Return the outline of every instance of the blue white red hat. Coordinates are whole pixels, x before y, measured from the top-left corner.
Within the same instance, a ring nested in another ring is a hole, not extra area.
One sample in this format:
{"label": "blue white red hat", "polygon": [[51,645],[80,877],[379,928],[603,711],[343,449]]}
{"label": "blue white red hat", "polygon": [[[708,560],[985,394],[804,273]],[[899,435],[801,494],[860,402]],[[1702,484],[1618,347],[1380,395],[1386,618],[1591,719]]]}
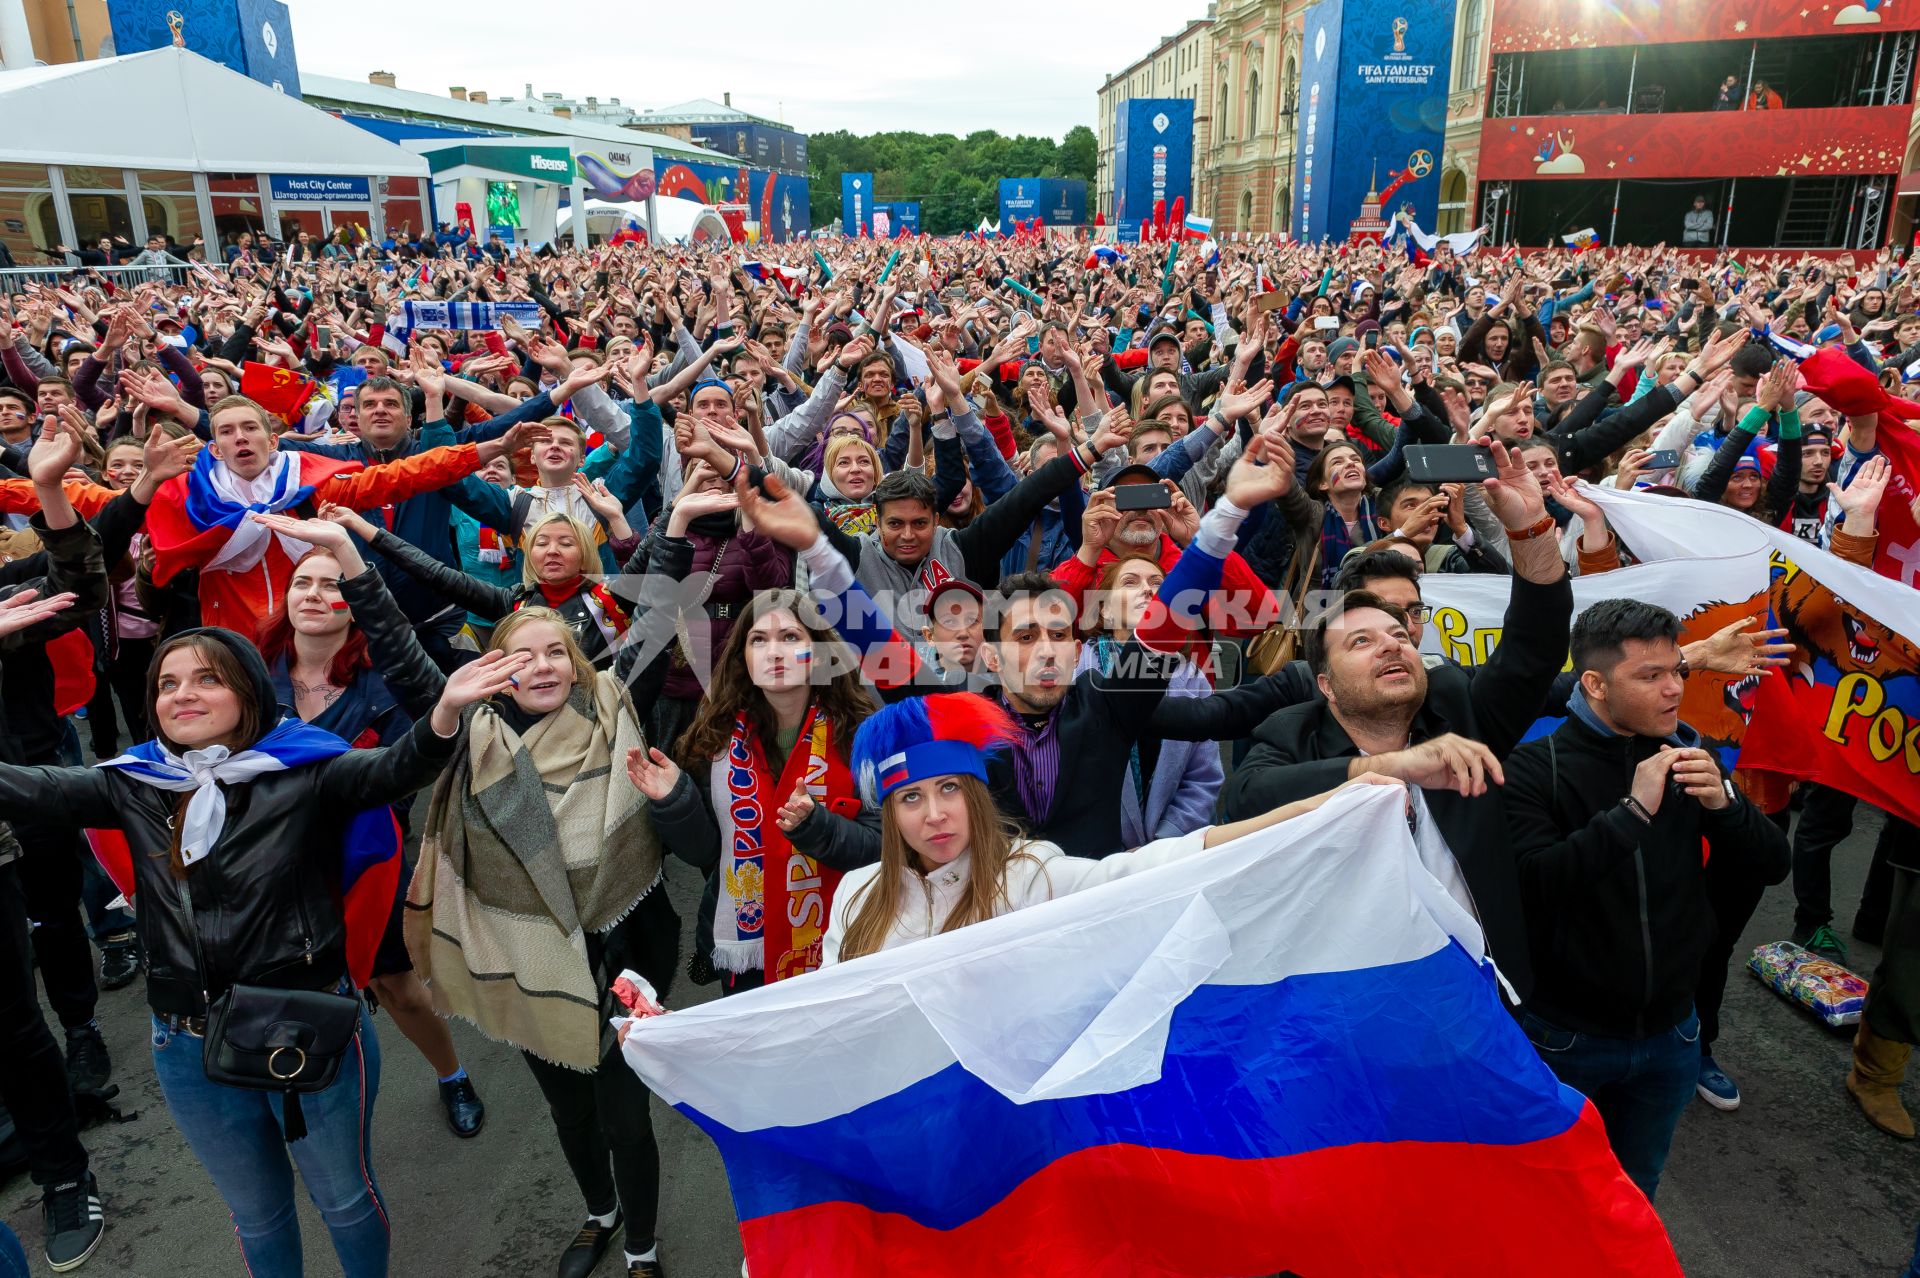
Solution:
{"label": "blue white red hat", "polygon": [[985,782],[987,757],[1018,740],[1018,727],[1007,710],[978,693],[962,692],[910,698],[888,705],[862,723],[854,740],[851,764],[866,802],[877,806],[897,788],[940,776],[969,775]]}

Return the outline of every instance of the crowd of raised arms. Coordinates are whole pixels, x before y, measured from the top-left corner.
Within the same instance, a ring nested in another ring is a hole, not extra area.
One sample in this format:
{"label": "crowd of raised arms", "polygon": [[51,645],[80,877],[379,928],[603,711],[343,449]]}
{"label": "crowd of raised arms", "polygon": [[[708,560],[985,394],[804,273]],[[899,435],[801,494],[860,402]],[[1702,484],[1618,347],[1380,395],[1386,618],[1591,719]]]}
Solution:
{"label": "crowd of raised arms", "polygon": [[[1652,1197],[1684,1106],[1740,1102],[1714,1051],[1732,949],[1765,889],[1793,874],[1799,942],[1840,958],[1826,864],[1855,816],[1851,796],[1804,786],[1791,848],[1786,789],[1728,772],[1677,715],[1688,670],[1747,677],[1786,663],[1785,633],[1742,620],[1685,646],[1674,614],[1630,597],[1574,608],[1573,582],[1636,562],[1593,494],[1609,487],[1722,506],[1868,564],[1890,478],[1873,415],[1849,418],[1807,388],[1775,338],[1837,349],[1896,397],[1920,354],[1915,278],[1899,259],[1623,250],[1406,254],[1260,240],[1131,245],[1115,256],[1071,236],[507,250],[449,231],[421,241],[245,242],[190,269],[72,270],[0,307],[1,813],[12,829],[0,882],[0,1089],[44,1194],[48,1262],[83,1263],[111,1214],[75,1124],[114,1095],[97,994],[143,978],[168,1111],[231,1211],[249,1274],[299,1275],[296,1166],[349,1278],[387,1273],[390,1231],[368,1140],[382,1047],[401,1086],[438,1089],[454,1134],[478,1134],[486,1113],[444,1019],[459,1016],[521,1051],[548,1104],[586,1219],[555,1246],[561,1278],[583,1278],[617,1245],[630,1276],[657,1275],[661,1171],[645,1086],[620,1057],[612,983],[631,969],[666,999],[675,976],[737,994],[1205,850],[1309,810],[1346,784],[1416,790],[1457,860],[1525,1031],[1561,1079],[1594,1098],[1624,1171]],[[1898,1090],[1920,1022],[1920,836],[1891,817],[1855,931],[1887,945],[1847,1081],[1867,1120],[1911,1139]],[[1503,641],[1475,668],[1420,653],[1432,573],[1509,579]],[[1479,447],[1485,483],[1415,478],[1409,447]],[[688,942],[663,884],[669,855],[705,875]],[[384,1010],[411,1047],[377,1041],[363,1002]],[[65,1047],[38,1011],[36,965]]]}

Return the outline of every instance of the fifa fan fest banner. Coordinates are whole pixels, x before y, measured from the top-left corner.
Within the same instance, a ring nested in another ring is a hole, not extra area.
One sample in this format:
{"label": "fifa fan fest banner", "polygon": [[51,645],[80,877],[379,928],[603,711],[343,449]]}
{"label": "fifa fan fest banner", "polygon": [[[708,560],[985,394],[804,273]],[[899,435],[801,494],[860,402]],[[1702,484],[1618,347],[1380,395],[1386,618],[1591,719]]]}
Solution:
{"label": "fifa fan fest banner", "polygon": [[[1727,508],[1589,487],[1621,542],[1643,561],[1639,566],[1575,580],[1576,609],[1606,598],[1633,597],[1664,605],[1683,619],[1682,643],[1701,640],[1742,617],[1786,630],[1795,650],[1788,668],[1740,678],[1699,670],[1690,675],[1680,713],[1730,765],[1813,781],[1847,792],[1911,821],[1920,822],[1920,591]],[[1423,600],[1434,607],[1422,648],[1472,665],[1482,662],[1499,640],[1508,590],[1502,581],[1434,574],[1423,579]],[[1901,537],[1885,524],[1893,507],[1906,504],[1892,484],[1881,507],[1881,544]]]}
{"label": "fifa fan fest banner", "polygon": [[1639,0],[1624,4],[1571,5],[1562,0],[1501,0],[1492,7],[1491,51],[1497,54],[1539,50],[1710,41],[1743,41],[1812,36],[1881,33],[1920,29],[1920,7],[1886,0],[1821,0],[1817,3],[1756,4],[1749,0],[1688,0],[1683,4]]}
{"label": "fifa fan fest banner", "polygon": [[1305,11],[1302,64],[1296,120],[1299,173],[1294,193],[1294,236],[1304,242],[1385,234],[1396,214],[1407,209],[1424,226],[1436,224],[1454,25],[1453,0],[1324,0]]}
{"label": "fifa fan fest banner", "polygon": [[[1121,242],[1138,241],[1140,223],[1155,216],[1156,206],[1171,210],[1176,200],[1193,207],[1193,134],[1194,104],[1186,98],[1134,98],[1116,105],[1114,127],[1115,220]],[[1080,222],[1086,221],[1084,188],[1080,197]],[[1003,233],[1007,211],[1003,209]]]}
{"label": "fifa fan fest banner", "polygon": [[1038,216],[1044,226],[1078,227],[1087,221],[1087,189],[1084,180],[1052,178],[1015,178],[1000,180],[998,190],[998,215],[1000,234],[1009,236],[1015,233],[1016,223],[1027,226]]}
{"label": "fifa fan fest banner", "polygon": [[1778,111],[1705,112],[1665,115],[1593,114],[1488,120],[1481,129],[1480,180],[1573,179],[1693,179],[1752,175],[1793,176],[1900,172],[1902,168],[1912,110],[1910,104]]}
{"label": "fifa fan fest banner", "polygon": [[872,173],[843,173],[841,177],[842,209],[841,217],[844,234],[850,237],[872,232],[872,214],[874,206],[874,186]]}
{"label": "fifa fan fest banner", "polygon": [[1405,789],[1350,788],[1308,815],[1140,875],[743,994],[636,1022],[623,1048],[628,1065],[715,1140],[726,1163],[751,1271],[789,1278],[895,1273],[937,1278],[1072,1278],[1122,1272],[1210,1278],[1225,1274],[1535,1273],[1547,1254],[1557,1275],[1665,1278],[1681,1273],[1657,1216],[1618,1167],[1592,1104],[1554,1079],[1505,1008],[1457,867],[1416,798],[1413,834]]}

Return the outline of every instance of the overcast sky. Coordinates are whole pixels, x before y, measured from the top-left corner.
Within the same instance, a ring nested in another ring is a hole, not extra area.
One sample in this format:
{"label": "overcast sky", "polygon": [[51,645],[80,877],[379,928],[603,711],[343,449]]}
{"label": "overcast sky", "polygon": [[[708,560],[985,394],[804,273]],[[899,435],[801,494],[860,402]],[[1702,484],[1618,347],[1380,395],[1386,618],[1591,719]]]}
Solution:
{"label": "overcast sky", "polygon": [[[833,0],[700,0],[627,6],[599,0],[473,0],[445,7],[367,0],[290,0],[300,69],[359,80],[375,69],[395,72],[400,88],[441,94],[456,84],[498,96],[548,92],[656,107],[730,91],[738,108],[784,121],[804,132],[911,130],[961,134],[984,128],[1058,138],[1075,124],[1093,125],[1099,85],[1185,21],[1177,15],[1148,26],[1085,0],[1021,4],[1014,11],[911,1],[880,5]],[[1125,0],[1119,8],[1154,14],[1142,0]],[[1203,0],[1191,0],[1189,17],[1204,12]]]}

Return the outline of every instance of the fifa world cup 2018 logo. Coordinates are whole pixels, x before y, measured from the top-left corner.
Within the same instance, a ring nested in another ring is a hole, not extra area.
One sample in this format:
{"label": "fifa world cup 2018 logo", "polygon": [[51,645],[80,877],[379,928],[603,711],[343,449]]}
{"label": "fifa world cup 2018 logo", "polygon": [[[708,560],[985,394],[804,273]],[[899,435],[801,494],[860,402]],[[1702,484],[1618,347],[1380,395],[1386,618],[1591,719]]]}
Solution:
{"label": "fifa world cup 2018 logo", "polygon": [[1393,43],[1393,53],[1400,54],[1405,52],[1405,37],[1409,27],[1408,21],[1403,17],[1396,17],[1392,23]]}

